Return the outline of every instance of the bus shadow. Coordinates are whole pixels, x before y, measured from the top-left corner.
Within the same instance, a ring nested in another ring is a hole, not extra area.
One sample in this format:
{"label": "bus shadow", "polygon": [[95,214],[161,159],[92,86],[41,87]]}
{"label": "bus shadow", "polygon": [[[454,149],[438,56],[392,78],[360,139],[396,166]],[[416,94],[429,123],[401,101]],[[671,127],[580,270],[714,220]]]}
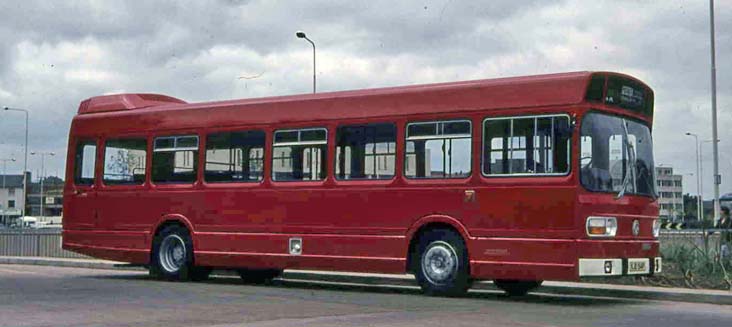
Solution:
{"label": "bus shadow", "polygon": [[[556,294],[542,293],[540,287],[536,293],[531,293],[524,296],[508,296],[503,291],[495,290],[477,290],[471,289],[468,293],[461,296],[453,297],[460,299],[471,299],[493,301],[507,301],[521,303],[548,304],[558,305],[581,306],[592,306],[625,305],[643,302],[635,299],[625,299],[606,297],[602,297],[572,294]],[[283,288],[290,288],[367,293],[392,294],[406,294],[420,296],[425,296],[419,288],[415,287],[384,285],[362,285],[327,283],[315,281],[300,281],[274,280],[267,285],[269,286]]]}
{"label": "bus shadow", "polygon": [[[312,281],[277,279],[264,283],[257,284],[245,283],[235,276],[231,275],[214,275],[211,279],[201,282],[189,282],[193,284],[218,285],[239,285],[249,287],[268,287],[280,289],[319,290],[358,293],[395,294],[404,295],[425,296],[419,288],[415,286],[383,285],[373,285],[333,282],[321,281]],[[625,305],[641,303],[645,300],[570,293],[563,294],[553,293],[543,293],[540,287],[536,292],[523,296],[509,296],[499,290],[479,290],[471,289],[467,294],[454,298],[523,303],[544,304],[570,306],[594,306]],[[171,283],[176,282],[163,281],[142,273],[136,274],[126,274],[98,276],[83,276],[97,279],[112,280],[122,280]]]}

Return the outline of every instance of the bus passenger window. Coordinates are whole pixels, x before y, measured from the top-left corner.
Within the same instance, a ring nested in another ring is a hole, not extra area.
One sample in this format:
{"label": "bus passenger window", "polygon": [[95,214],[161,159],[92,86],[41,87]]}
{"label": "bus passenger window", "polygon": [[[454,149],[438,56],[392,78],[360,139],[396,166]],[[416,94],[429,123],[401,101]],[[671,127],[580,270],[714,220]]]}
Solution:
{"label": "bus passenger window", "polygon": [[263,180],[263,164],[265,140],[265,133],[262,131],[241,131],[239,132],[229,132],[209,134],[206,139],[206,158],[204,175],[206,182],[254,182]]}
{"label": "bus passenger window", "polygon": [[272,177],[273,181],[307,181],[322,180],[326,178],[327,138],[327,130],[323,128],[308,128],[310,129],[287,130],[274,131],[273,148]]}
{"label": "bus passenger window", "polygon": [[177,136],[161,137],[155,138],[154,143],[152,175],[152,181],[162,183],[193,183],[196,179],[198,152],[198,136]]}
{"label": "bus passenger window", "polygon": [[570,136],[569,119],[565,116],[541,116],[537,117],[505,118],[490,118],[485,120],[484,129],[483,174],[497,175],[520,174],[524,175],[541,174],[566,174],[569,170],[569,154]]}
{"label": "bus passenger window", "polygon": [[146,156],[147,150],[147,142],[145,138],[139,139],[125,139],[107,140],[105,143],[105,153],[103,182],[110,185],[121,184],[142,184],[145,179]]}
{"label": "bus passenger window", "polygon": [[408,124],[407,129],[405,161],[405,176],[412,178],[464,178],[471,175],[471,122],[466,120],[460,121],[450,121],[415,123]]}
{"label": "bus passenger window", "polygon": [[391,179],[395,173],[396,135],[396,128],[394,124],[385,123],[363,125],[343,126],[338,128],[336,136],[336,159],[335,164],[336,178],[340,180],[367,179]]}
{"label": "bus passenger window", "polygon": [[75,158],[74,183],[77,185],[90,185],[94,184],[96,153],[96,143],[93,141],[82,141],[77,144]]}

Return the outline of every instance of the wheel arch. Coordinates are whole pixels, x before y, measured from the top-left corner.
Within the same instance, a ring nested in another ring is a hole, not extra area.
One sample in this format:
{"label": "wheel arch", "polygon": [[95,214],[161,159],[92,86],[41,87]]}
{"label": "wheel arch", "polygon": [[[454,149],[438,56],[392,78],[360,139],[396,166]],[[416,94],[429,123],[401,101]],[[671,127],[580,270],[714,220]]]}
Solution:
{"label": "wheel arch", "polygon": [[458,220],[452,217],[445,215],[430,215],[423,217],[414,222],[407,232],[406,238],[409,242],[407,246],[406,261],[405,272],[411,272],[413,267],[412,257],[419,242],[419,237],[425,232],[429,230],[441,228],[449,229],[455,231],[463,238],[468,254],[468,262],[470,259],[469,242],[470,236],[464,225]]}
{"label": "wheel arch", "polygon": [[[152,227],[150,231],[150,237],[148,241],[148,246],[150,250],[149,262],[152,262],[152,257],[155,251],[153,247],[155,246],[155,239],[158,234],[166,227],[172,225],[178,225],[183,227],[187,229],[191,238],[192,244],[194,249],[197,248],[197,241],[193,234],[195,234],[192,223],[184,216],[179,214],[169,214],[167,215],[163,215]],[[193,252],[195,258],[195,249]]]}
{"label": "wheel arch", "polygon": [[176,224],[181,225],[186,228],[189,232],[192,239],[193,239],[194,230],[192,224],[185,216],[178,214],[167,214],[169,215],[164,215],[154,224],[150,234],[153,239],[165,226]]}

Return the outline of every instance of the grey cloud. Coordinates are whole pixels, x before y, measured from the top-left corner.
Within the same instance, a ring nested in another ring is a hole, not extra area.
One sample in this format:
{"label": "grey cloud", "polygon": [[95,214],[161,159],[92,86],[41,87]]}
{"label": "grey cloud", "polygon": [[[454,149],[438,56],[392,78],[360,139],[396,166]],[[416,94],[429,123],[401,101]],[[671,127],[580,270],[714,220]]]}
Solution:
{"label": "grey cloud", "polygon": [[[681,149],[693,144],[680,131],[690,130],[709,135],[708,9],[706,3],[687,1],[482,1],[223,1],[164,1],[113,2],[71,1],[58,2],[32,1],[0,3],[0,11],[7,17],[0,24],[0,73],[0,89],[13,94],[9,99],[0,94],[0,103],[32,108],[32,146],[38,149],[62,151],[66,144],[68,125],[82,99],[108,92],[158,92],[196,101],[296,93],[309,91],[309,45],[294,37],[294,30],[304,29],[318,44],[320,90],[332,90],[576,70],[608,69],[634,73],[655,88],[658,102],[654,133],[658,161],[675,165],[680,171],[693,171],[693,162]],[[731,93],[732,7],[727,2],[717,2],[717,18],[720,118],[729,125]],[[0,152],[22,142],[22,115],[0,114]],[[66,44],[101,51],[104,58],[54,56],[47,51],[58,51]],[[36,48],[38,58],[23,57],[18,47],[22,44]],[[722,127],[721,139],[732,140],[732,130]],[[57,170],[63,170],[63,155],[53,159]],[[238,79],[246,75],[263,74],[255,79]],[[732,166],[723,166],[726,176],[732,174]]]}

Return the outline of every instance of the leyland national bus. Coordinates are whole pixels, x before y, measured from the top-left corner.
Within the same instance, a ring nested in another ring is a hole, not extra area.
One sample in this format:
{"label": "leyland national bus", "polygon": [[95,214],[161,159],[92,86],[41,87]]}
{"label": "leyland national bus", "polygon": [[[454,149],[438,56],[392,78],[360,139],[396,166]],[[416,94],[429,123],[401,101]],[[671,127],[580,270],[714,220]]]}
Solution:
{"label": "leyland national bus", "polygon": [[545,280],[573,281],[588,276],[650,275],[661,272],[652,144],[653,92],[645,83],[627,75],[604,72],[579,72],[558,74],[191,104],[168,96],[152,94],[103,95],[83,101],[71,125],[64,200],[63,248],[90,256],[149,266],[151,273],[167,280],[204,280],[213,269],[236,269],[246,281],[261,281],[276,277],[285,269],[300,269],[413,274],[427,294],[450,295],[464,293],[474,280],[488,279],[510,294],[525,294]]}

